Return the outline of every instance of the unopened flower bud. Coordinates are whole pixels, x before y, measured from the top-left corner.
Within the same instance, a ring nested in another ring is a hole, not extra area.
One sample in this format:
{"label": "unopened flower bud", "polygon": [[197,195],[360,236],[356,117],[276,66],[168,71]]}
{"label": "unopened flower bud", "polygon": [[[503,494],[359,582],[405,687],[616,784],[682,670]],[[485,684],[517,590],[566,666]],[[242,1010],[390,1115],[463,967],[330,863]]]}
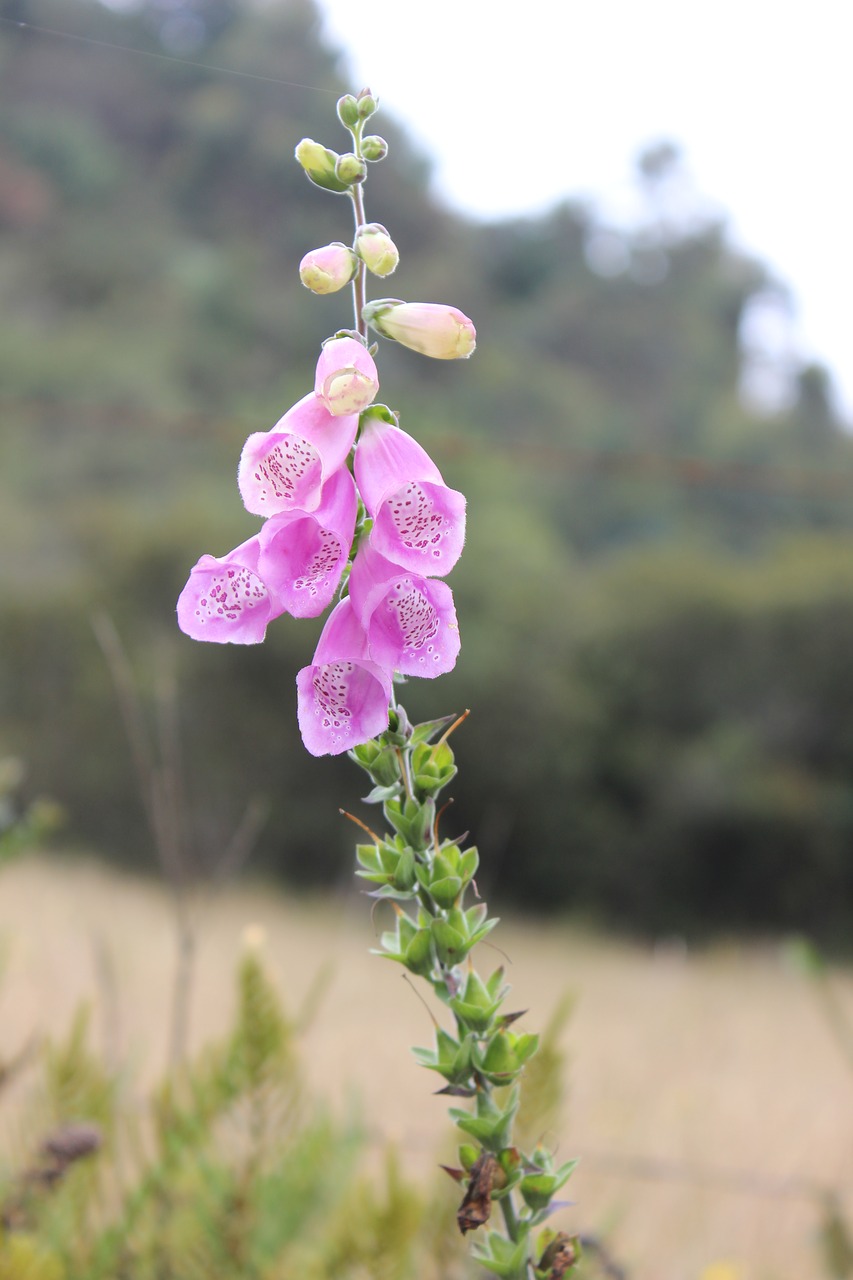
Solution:
{"label": "unopened flower bud", "polygon": [[364,89],[358,96],[357,102],[359,118],[365,120],[375,113],[378,108],[378,102],[370,92],[369,89]]}
{"label": "unopened flower bud", "polygon": [[345,153],[338,158],[335,165],[335,175],[338,180],[348,186],[364,181],[366,174],[366,163],[353,153]]}
{"label": "unopened flower bud", "polygon": [[296,146],[295,155],[310,180],[321,188],[337,193],[342,193],[348,190],[348,184],[336,176],[335,169],[339,156],[335,152],[323,147],[311,139],[305,138]]}
{"label": "unopened flower bud", "polygon": [[440,304],[426,303],[408,303],[392,299],[383,299],[368,304],[363,308],[362,316],[371,327],[383,336],[430,357],[442,359],[468,358],[476,347],[476,332],[472,321],[458,309]]}
{"label": "unopened flower bud", "polygon": [[361,148],[363,156],[367,161],[374,162],[381,160],[387,155],[388,149],[388,145],[384,138],[378,135],[368,135],[362,139],[362,144]]}
{"label": "unopened flower bud", "polygon": [[324,344],[316,369],[315,384],[315,393],[323,402],[329,413],[338,416],[359,413],[373,402],[379,387],[379,381],[375,363],[364,345],[355,338],[343,337],[331,339]]}
{"label": "unopened flower bud", "polygon": [[399,253],[385,227],[376,222],[359,227],[354,244],[355,252],[375,276],[384,277],[393,273],[399,263]]}
{"label": "unopened flower bud", "polygon": [[359,120],[359,113],[357,99],[352,95],[348,94],[340,98],[337,103],[337,113],[340,120],[343,125],[348,128],[352,128]]}
{"label": "unopened flower bud", "polygon": [[350,282],[358,269],[358,259],[351,249],[342,243],[336,242],[311,251],[303,257],[299,267],[299,275],[304,286],[317,294],[322,295],[336,292]]}

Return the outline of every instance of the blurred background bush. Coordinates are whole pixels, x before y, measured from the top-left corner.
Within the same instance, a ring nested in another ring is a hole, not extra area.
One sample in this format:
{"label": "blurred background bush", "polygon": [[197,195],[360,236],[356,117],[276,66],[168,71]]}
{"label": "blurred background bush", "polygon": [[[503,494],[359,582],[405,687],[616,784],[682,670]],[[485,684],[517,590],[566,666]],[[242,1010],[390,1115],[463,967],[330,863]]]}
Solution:
{"label": "blurred background bush", "polygon": [[[681,157],[666,145],[638,157],[636,178],[647,215],[631,232],[614,232],[583,204],[565,203],[544,217],[480,225],[451,214],[431,195],[428,164],[384,114],[391,159],[370,173],[369,214],[388,225],[403,255],[391,292],[458,305],[477,322],[481,343],[473,361],[436,368],[389,344],[382,352],[382,395],[470,501],[469,545],[453,581],[463,633],[463,656],[451,677],[403,691],[413,717],[474,709],[456,743],[461,771],[452,822],[484,845],[484,891],[525,906],[574,911],[633,932],[802,930],[838,943],[853,924],[853,442],[834,415],[826,370],[769,360],[751,338],[756,315],[787,306],[785,286],[731,247],[722,224],[667,197]],[[85,0],[59,10],[50,0],[0,2],[0,400],[4,419],[0,445],[0,751],[28,761],[28,787],[63,806],[68,840],[137,867],[153,860],[113,689],[90,619],[109,612],[152,699],[164,671],[175,669],[198,870],[255,795],[270,802],[257,863],[300,885],[350,879],[352,835],[337,810],[358,802],[349,762],[307,758],[295,726],[295,671],[309,660],[320,625],[281,619],[257,649],[197,645],[177,633],[173,602],[201,552],[222,554],[256,529],[236,494],[235,465],[248,432],[266,429],[308,388],[320,340],[348,320],[348,300],[314,299],[300,287],[295,264],[310,247],[350,235],[350,209],[315,192],[291,157],[303,135],[334,145],[333,102],[347,85],[310,0],[254,7],[228,0],[107,7]]]}

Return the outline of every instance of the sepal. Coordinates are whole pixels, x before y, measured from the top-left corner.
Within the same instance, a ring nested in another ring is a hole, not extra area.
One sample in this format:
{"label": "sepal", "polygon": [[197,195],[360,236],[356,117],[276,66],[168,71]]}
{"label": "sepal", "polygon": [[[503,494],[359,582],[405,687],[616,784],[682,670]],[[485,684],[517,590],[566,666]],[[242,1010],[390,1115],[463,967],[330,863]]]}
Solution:
{"label": "sepal", "polygon": [[526,1234],[516,1243],[496,1232],[489,1232],[484,1240],[476,1240],[472,1246],[472,1257],[501,1280],[519,1280],[527,1275],[529,1256],[529,1242]]}
{"label": "sepal", "polygon": [[565,1163],[552,1173],[542,1168],[527,1173],[521,1180],[520,1190],[525,1202],[534,1213],[548,1209],[555,1193],[567,1182],[577,1165],[577,1159]]}
{"label": "sepal", "polygon": [[[412,728],[404,709],[400,705],[391,709],[388,728],[383,736],[384,740],[390,745],[403,747],[408,743],[412,735]],[[365,520],[365,527],[373,523]]]}
{"label": "sepal", "polygon": [[380,949],[374,949],[374,953],[402,964],[412,972],[419,976],[427,976],[433,965],[431,941],[429,931],[419,926],[401,908],[395,908],[397,914],[396,931],[385,931],[380,938]]}
{"label": "sepal", "polygon": [[481,1033],[487,1031],[502,999],[502,993],[495,999],[474,969],[470,969],[462,996],[450,1000],[450,1007],[458,1019],[473,1031]]}
{"label": "sepal", "polygon": [[422,804],[411,798],[394,797],[385,802],[384,809],[385,817],[403,839],[415,849],[424,849],[429,842],[435,818],[435,802],[429,797]]}
{"label": "sepal", "polygon": [[[397,752],[393,747],[383,746],[382,739],[373,739],[355,747],[348,753],[351,759],[367,772],[376,785],[375,790],[381,788],[392,788],[401,781],[400,764]],[[371,793],[370,803],[375,803],[378,798]],[[391,791],[388,797],[382,796],[383,801],[397,792]]]}
{"label": "sepal", "polygon": [[428,794],[435,795],[447,785],[457,773],[453,752],[446,742],[441,741],[432,747],[426,743],[420,743],[414,748],[411,758],[415,785],[419,790]]}
{"label": "sepal", "polygon": [[[422,887],[428,891],[441,909],[449,909],[455,905],[470,882],[470,875],[466,875],[467,868],[476,866],[476,848],[463,855],[456,844],[447,841],[429,862],[421,863],[417,869],[417,875]],[[475,855],[472,861],[470,854]]]}
{"label": "sepal", "polygon": [[476,944],[488,935],[498,922],[498,918],[486,919],[487,908],[485,904],[478,904],[465,911],[453,906],[447,913],[445,918],[434,918],[430,925],[436,945],[436,952],[442,964],[452,967],[461,963]]}
{"label": "sepal", "polygon": [[462,1109],[454,1108],[450,1109],[450,1116],[461,1131],[476,1139],[483,1147],[496,1153],[511,1145],[510,1138],[512,1126],[519,1104],[519,1092],[516,1086],[510,1093],[505,1106],[498,1106],[494,1099],[483,1091],[478,1093],[476,1111],[473,1115]]}
{"label": "sepal", "polygon": [[413,745],[429,742],[442,730],[446,728],[458,718],[452,714],[438,719],[420,723],[412,728],[411,739]]}
{"label": "sepal", "polygon": [[464,1085],[470,1077],[474,1043],[474,1036],[468,1035],[459,1041],[438,1027],[436,1034],[436,1046],[434,1050],[415,1048],[411,1051],[420,1065],[430,1070],[436,1071],[452,1085]]}
{"label": "sepal", "polygon": [[538,1036],[524,1033],[517,1035],[511,1032],[501,1030],[491,1037],[484,1050],[478,1050],[476,1065],[480,1074],[495,1086],[502,1086],[513,1082],[519,1075],[527,1061],[534,1055],[538,1047]]}
{"label": "sepal", "polygon": [[362,844],[356,846],[356,855],[359,866],[355,874],[373,883],[393,889],[406,898],[414,896],[411,892],[415,883],[415,853],[410,847],[398,846],[384,841],[375,845]]}

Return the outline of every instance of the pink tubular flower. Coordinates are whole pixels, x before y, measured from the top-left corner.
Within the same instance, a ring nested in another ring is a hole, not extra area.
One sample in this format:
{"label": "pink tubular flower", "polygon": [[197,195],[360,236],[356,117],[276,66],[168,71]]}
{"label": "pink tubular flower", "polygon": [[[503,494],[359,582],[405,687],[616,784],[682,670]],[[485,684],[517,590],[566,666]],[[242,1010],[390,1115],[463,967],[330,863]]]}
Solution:
{"label": "pink tubular flower", "polygon": [[432,679],[453,669],[460,649],[460,638],[451,590],[445,583],[410,573],[391,562],[374,549],[369,540],[358,549],[349,580],[350,597],[356,615],[368,638],[370,657],[384,669]]}
{"label": "pink tubular flower", "polygon": [[354,470],[363,501],[374,522],[371,541],[376,550],[396,564],[423,575],[442,577],[452,569],[462,552],[465,534],[465,496],[445,484],[435,463],[412,437],[376,413],[365,416],[355,455]]}
{"label": "pink tubular flower", "polygon": [[408,303],[393,299],[384,299],[369,303],[362,310],[363,319],[381,335],[430,357],[442,359],[469,358],[476,346],[476,332],[472,321],[456,308],[435,303]]}
{"label": "pink tubular flower", "polygon": [[258,572],[287,612],[296,617],[317,617],[330,604],[348,559],[353,538],[357,511],[357,498],[354,481],[345,466],[335,473],[324,486],[319,506],[312,512],[291,511],[272,516],[264,525],[258,537],[260,548]]}
{"label": "pink tubular flower", "polygon": [[220,559],[204,554],[193,568],[178,601],[177,612],[179,628],[192,639],[221,643],[254,644],[263,641],[268,622],[284,612],[284,606],[270,590],[258,572],[260,548],[256,535]]}
{"label": "pink tubular flower", "polygon": [[315,393],[322,401],[328,412],[334,416],[356,414],[367,408],[373,401],[379,388],[379,381],[376,366],[366,347],[358,340],[346,337],[328,340],[324,345],[316,367]]}
{"label": "pink tubular flower", "polygon": [[238,485],[247,511],[266,517],[283,511],[313,511],[319,506],[323,484],[336,471],[342,467],[353,445],[358,426],[358,414],[332,415],[315,394],[308,394],[289,410],[271,431],[254,433],[246,441],[238,468]]}
{"label": "pink tubular flower", "polygon": [[359,261],[352,249],[340,242],[336,242],[311,251],[302,258],[299,268],[299,273],[302,284],[317,295],[325,295],[338,291],[350,282],[358,269]]}
{"label": "pink tubular flower", "polygon": [[297,675],[298,719],[304,745],[311,754],[316,756],[340,754],[376,736],[387,728],[392,686],[390,674],[372,661],[368,653],[367,638],[354,613],[351,602],[348,598],[339,603],[328,619],[317,646],[312,664],[302,669]]}

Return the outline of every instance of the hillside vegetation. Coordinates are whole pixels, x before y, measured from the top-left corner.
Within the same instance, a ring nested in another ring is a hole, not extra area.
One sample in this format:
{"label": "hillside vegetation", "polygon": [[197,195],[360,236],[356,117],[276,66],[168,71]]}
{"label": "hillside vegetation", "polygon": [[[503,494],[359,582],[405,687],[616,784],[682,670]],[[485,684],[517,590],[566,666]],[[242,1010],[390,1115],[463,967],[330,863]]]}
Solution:
{"label": "hillside vegetation", "polygon": [[[413,717],[474,709],[457,742],[461,771],[453,819],[484,847],[484,888],[529,906],[570,907],[632,930],[799,929],[839,941],[853,918],[853,517],[853,444],[834,415],[826,371],[763,356],[754,339],[759,309],[785,310],[785,287],[737,251],[697,199],[686,207],[678,154],[663,146],[639,158],[636,177],[647,215],[632,232],[613,231],[592,208],[568,201],[540,218],[476,226],[440,207],[429,187],[429,166],[383,112],[391,156],[370,179],[370,213],[391,227],[403,260],[390,292],[460,305],[479,325],[477,356],[436,376],[400,347],[382,350],[383,396],[469,499],[469,543],[453,582],[464,641],[461,660],[450,678],[404,691]],[[111,682],[91,625],[100,610],[114,619],[152,709],[174,678],[186,770],[186,837],[201,875],[253,796],[269,805],[256,861],[303,885],[348,876],[352,844],[337,809],[358,802],[347,763],[307,759],[296,731],[294,672],[308,660],[319,627],[280,620],[258,650],[197,646],[175,632],[174,599],[200,553],[220,554],[254,532],[256,522],[241,510],[233,475],[244,437],[269,426],[304,392],[320,341],[348,312],[301,289],[295,265],[308,248],[349,235],[349,210],[312,189],[291,157],[302,136],[327,138],[335,95],[348,87],[339,57],[318,41],[318,15],[309,0],[254,7],[227,0],[109,9],[90,1],[2,0],[0,33],[0,390],[4,421],[0,445],[0,751],[28,762],[28,788],[64,805],[67,837],[129,864],[152,858]],[[505,157],[480,157],[483,183],[507,180]],[[571,187],[570,145],[554,155]]]}

